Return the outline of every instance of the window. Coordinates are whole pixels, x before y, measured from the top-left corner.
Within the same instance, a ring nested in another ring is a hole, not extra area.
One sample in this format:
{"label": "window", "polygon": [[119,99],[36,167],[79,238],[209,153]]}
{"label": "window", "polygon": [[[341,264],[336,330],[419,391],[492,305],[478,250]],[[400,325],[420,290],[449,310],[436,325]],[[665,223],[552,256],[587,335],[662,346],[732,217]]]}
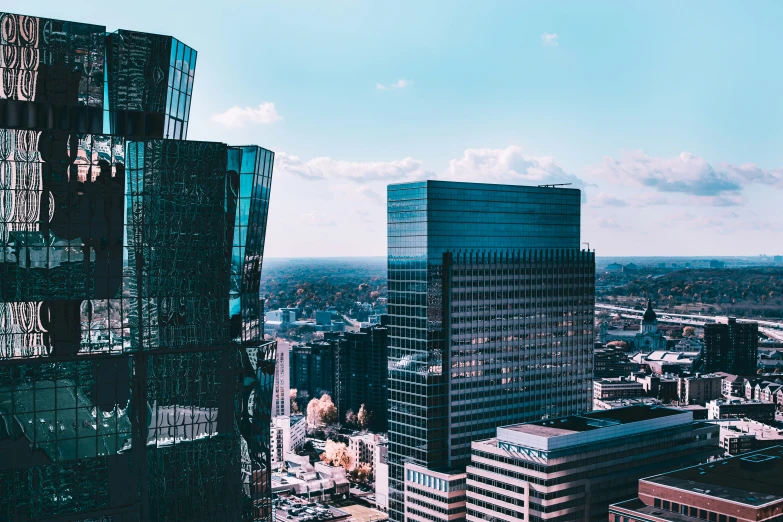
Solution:
{"label": "window", "polygon": [[661,507],[661,499],[657,498],[654,498],[654,507],[659,508]]}
{"label": "window", "polygon": [[678,503],[674,503],[674,501],[671,505],[671,511],[679,513],[680,509],[680,504]]}
{"label": "window", "polygon": [[712,522],[717,522],[717,514],[714,512],[709,512],[709,521]]}
{"label": "window", "polygon": [[664,500],[663,503],[663,509],[669,510],[671,509],[671,505],[670,501]]}

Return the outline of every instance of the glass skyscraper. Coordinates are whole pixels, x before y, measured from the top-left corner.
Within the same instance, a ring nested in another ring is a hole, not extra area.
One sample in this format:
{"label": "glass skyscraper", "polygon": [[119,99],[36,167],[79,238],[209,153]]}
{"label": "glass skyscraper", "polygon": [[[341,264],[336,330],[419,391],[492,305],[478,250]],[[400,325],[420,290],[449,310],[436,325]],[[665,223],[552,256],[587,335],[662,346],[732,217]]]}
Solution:
{"label": "glass skyscraper", "polygon": [[[470,460],[470,441],[492,437],[498,426],[591,410],[594,285],[594,253],[580,250],[580,190],[561,188],[426,181],[388,186],[389,369],[388,394],[390,514],[393,520],[418,520],[417,516],[406,509],[404,464],[422,466],[434,471],[458,474]],[[460,505],[444,510],[443,517],[464,513],[464,494]]]}
{"label": "glass skyscraper", "polygon": [[154,520],[271,520],[269,431],[276,344],[263,342],[263,313],[259,290],[274,154],[260,147],[186,141],[197,52],[171,37],[121,30],[110,34],[101,26],[0,12],[0,521],[77,520],[124,522]]}

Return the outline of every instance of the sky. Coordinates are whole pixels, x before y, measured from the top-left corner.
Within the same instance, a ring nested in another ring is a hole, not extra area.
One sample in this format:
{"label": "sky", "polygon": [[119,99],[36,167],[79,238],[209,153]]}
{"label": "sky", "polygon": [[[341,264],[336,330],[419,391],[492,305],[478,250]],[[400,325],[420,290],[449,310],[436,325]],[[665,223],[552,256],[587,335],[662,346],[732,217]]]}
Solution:
{"label": "sky", "polygon": [[781,66],[783,3],[776,1],[733,2],[725,1],[447,1],[187,1],[77,2],[4,0],[5,11],[101,24],[111,31],[121,28],[172,35],[199,51],[188,139],[260,145],[276,152],[266,245],[266,257],[382,256],[386,254],[386,186],[390,183],[426,179],[525,184],[570,183],[583,190],[582,237],[598,255],[725,256],[783,253],[783,75]]}

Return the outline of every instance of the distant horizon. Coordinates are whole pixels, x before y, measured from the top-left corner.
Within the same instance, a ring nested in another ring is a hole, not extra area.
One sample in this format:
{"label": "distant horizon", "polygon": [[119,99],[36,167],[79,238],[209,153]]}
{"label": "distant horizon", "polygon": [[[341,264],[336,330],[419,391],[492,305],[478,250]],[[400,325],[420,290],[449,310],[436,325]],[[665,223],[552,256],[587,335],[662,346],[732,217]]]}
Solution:
{"label": "distant horizon", "polygon": [[[777,255],[783,255],[783,254],[759,254],[737,255],[725,256],[727,255],[697,255],[693,256],[683,255],[600,255],[596,254],[596,259],[683,259],[734,259],[757,258],[771,258]],[[376,255],[372,256],[270,256],[266,256],[264,260],[322,260],[361,259],[386,259],[387,255]]]}

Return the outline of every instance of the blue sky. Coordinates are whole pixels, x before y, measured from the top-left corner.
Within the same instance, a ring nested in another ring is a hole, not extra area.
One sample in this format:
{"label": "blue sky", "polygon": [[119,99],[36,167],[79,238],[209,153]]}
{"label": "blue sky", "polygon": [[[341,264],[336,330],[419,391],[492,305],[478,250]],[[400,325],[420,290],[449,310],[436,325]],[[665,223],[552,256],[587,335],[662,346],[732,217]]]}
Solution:
{"label": "blue sky", "polygon": [[267,256],[325,256],[386,255],[385,185],[390,182],[427,178],[532,184],[569,180],[585,190],[582,237],[601,255],[739,255],[783,253],[783,214],[779,209],[783,188],[783,71],[779,65],[783,42],[777,22],[783,18],[783,2],[660,1],[498,2],[350,2],[346,1],[214,2],[133,2],[133,9],[115,2],[70,2],[5,0],[4,11],[99,23],[111,30],[122,28],[174,35],[199,51],[188,138],[262,145],[278,153],[267,237]]}

